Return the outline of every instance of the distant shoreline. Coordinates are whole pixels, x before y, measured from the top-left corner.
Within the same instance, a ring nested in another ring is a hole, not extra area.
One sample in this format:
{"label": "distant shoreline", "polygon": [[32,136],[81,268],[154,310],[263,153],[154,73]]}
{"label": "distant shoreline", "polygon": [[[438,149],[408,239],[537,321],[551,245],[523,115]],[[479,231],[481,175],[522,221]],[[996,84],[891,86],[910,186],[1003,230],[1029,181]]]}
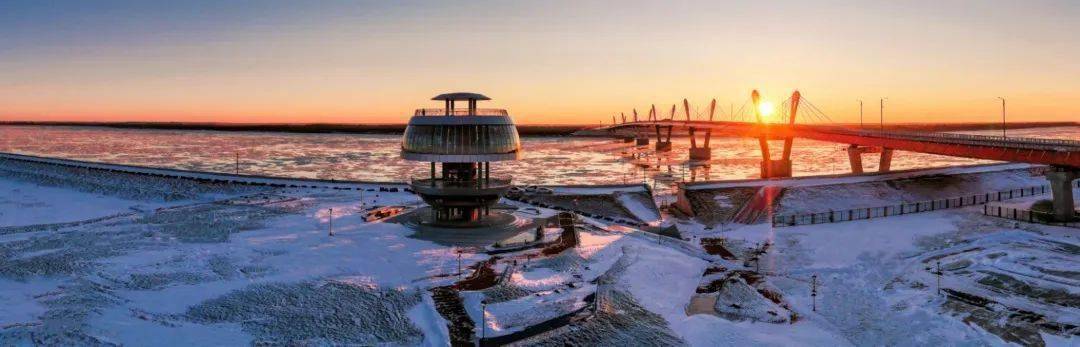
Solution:
{"label": "distant shoreline", "polygon": [[[50,122],[28,121],[0,121],[0,126],[67,126],[100,127],[126,129],[187,130],[240,131],[250,131],[296,133],[345,133],[368,134],[400,134],[405,130],[406,124],[272,124],[230,123],[194,123],[172,122]],[[945,131],[996,130],[1001,128],[1001,123],[960,123],[942,124],[920,123],[886,124],[886,128],[900,130]],[[594,127],[594,125],[517,125],[519,133],[524,136],[549,136],[570,135],[576,131]],[[1080,122],[1019,122],[1007,124],[1009,129],[1016,129],[1069,126],[1080,126]]]}
{"label": "distant shoreline", "polygon": [[[209,123],[155,122],[48,122],[26,121],[0,121],[0,126],[66,126],[99,127],[127,129],[184,130],[247,131],[297,133],[344,133],[367,134],[400,134],[404,132],[406,124],[273,124]],[[569,135],[576,131],[591,127],[586,125],[517,125],[520,135],[533,136],[558,135]]]}

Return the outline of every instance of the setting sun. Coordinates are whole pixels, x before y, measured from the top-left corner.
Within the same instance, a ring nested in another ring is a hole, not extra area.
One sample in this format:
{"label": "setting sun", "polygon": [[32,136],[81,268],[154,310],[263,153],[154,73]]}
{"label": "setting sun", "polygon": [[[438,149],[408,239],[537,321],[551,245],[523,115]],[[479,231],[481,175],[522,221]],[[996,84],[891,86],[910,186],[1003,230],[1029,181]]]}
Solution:
{"label": "setting sun", "polygon": [[768,122],[774,121],[775,107],[772,102],[765,101],[758,104],[758,110],[761,116],[763,122]]}

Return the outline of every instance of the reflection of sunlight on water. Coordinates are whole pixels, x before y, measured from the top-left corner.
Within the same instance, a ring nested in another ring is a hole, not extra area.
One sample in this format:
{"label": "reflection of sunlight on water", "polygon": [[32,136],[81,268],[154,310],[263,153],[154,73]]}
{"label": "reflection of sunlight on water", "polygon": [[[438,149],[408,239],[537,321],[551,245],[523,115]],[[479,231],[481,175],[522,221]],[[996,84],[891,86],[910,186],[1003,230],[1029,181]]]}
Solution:
{"label": "reflection of sunlight on water", "polygon": [[[71,127],[0,126],[0,151],[95,161],[221,172],[235,172],[235,154],[240,153],[240,173],[311,178],[386,181],[405,181],[408,177],[426,174],[428,166],[399,159],[399,135],[345,134],[293,134],[283,133],[113,129],[109,128]],[[520,184],[610,184],[647,182],[656,185],[661,193],[669,191],[673,182],[756,178],[759,174],[760,153],[755,138],[713,138],[713,159],[707,163],[689,163],[688,158],[689,138],[675,138],[671,152],[657,154],[648,147],[638,147],[607,138],[525,137],[523,141],[524,157],[521,161],[500,163],[492,167],[494,174],[509,174]],[[793,154],[795,176],[847,173],[849,169],[844,145],[796,138]],[[904,169],[982,163],[986,161],[904,152],[897,152],[892,163],[894,169]],[[1009,130],[1009,136],[1050,137],[1080,139],[1080,127]],[[863,159],[867,171],[877,170],[877,155],[868,155]],[[997,135],[997,131],[978,131],[966,133]],[[772,148],[780,148],[782,141],[771,141]]]}

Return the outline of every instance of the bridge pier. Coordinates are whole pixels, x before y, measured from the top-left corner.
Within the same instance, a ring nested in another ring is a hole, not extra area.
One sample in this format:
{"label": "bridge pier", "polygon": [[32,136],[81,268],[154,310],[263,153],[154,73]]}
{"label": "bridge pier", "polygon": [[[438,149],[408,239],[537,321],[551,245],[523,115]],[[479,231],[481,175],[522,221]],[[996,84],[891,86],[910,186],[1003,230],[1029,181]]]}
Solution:
{"label": "bridge pier", "polygon": [[[671,135],[673,126],[669,126],[663,127],[659,125],[655,125],[655,129],[657,137],[657,141],[655,145],[655,150],[658,152],[666,152],[671,151],[672,147],[671,139]],[[662,128],[666,128],[667,132],[667,139],[665,140],[661,131]]]}
{"label": "bridge pier", "polygon": [[689,148],[689,160],[695,160],[704,161],[711,160],[711,148],[705,147],[699,147],[695,148],[691,147],[693,148]]}
{"label": "bridge pier", "polygon": [[1073,221],[1076,217],[1073,193],[1073,186],[1072,182],[1080,177],[1080,169],[1056,166],[1052,166],[1051,171],[1047,172],[1046,176],[1050,183],[1052,193],[1054,218],[1058,221]]}
{"label": "bridge pier", "polygon": [[864,173],[862,154],[869,153],[880,153],[878,172],[889,172],[891,169],[891,162],[894,150],[890,148],[870,147],[862,147],[852,144],[847,149],[848,156],[851,167],[851,172],[854,174],[859,174]]}
{"label": "bridge pier", "polygon": [[761,178],[775,178],[792,177],[792,161],[789,159],[777,159],[775,160],[763,160],[761,163]]}
{"label": "bridge pier", "polygon": [[851,167],[851,172],[854,174],[862,174],[863,172],[862,153],[865,148],[854,145],[850,145],[847,149],[847,153],[849,158],[849,162]]}
{"label": "bridge pier", "polygon": [[695,134],[696,130],[694,127],[689,127],[689,133],[691,144],[689,151],[689,159],[696,161],[706,161],[711,160],[711,149],[709,146],[711,135],[711,128],[705,131],[704,145],[702,147],[698,147],[696,136]]}
{"label": "bridge pier", "polygon": [[891,162],[893,154],[893,149],[889,148],[882,148],[879,160],[879,172],[889,172],[891,168]]}

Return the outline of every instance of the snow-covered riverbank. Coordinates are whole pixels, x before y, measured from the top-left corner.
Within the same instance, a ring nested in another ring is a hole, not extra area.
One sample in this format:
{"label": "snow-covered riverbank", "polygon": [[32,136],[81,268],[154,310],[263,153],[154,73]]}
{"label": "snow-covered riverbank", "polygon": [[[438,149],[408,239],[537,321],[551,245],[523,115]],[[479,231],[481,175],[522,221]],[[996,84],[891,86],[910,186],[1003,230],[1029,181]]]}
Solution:
{"label": "snow-covered riverbank", "polygon": [[[420,201],[408,192],[379,191],[374,185],[356,190],[245,185],[20,162],[0,162],[0,205],[7,218],[0,230],[0,345],[238,345],[255,343],[447,345],[450,333],[428,290],[455,282],[459,258],[466,266],[492,258],[481,250],[441,245],[411,237],[414,231],[400,224],[363,220],[364,210],[376,205],[416,205]],[[624,344],[647,341],[668,345],[722,346],[743,345],[990,344],[1039,341],[1060,345],[1076,344],[1077,306],[1076,251],[1080,246],[1074,231],[989,218],[970,208],[875,220],[775,229],[763,224],[709,229],[692,221],[675,221],[685,241],[659,237],[589,217],[579,232],[581,245],[552,256],[537,257],[515,252],[494,261],[501,274],[515,265],[505,282],[488,290],[463,292],[465,311],[490,337],[511,334],[574,310],[591,308],[587,296],[598,296],[602,304],[591,319],[575,323],[529,340],[540,344]],[[792,323],[769,323],[738,314],[688,314],[688,305],[716,266],[738,271],[761,270],[769,286],[798,318]],[[925,269],[940,260],[944,268],[942,287],[996,302],[983,307],[936,295],[936,278]],[[739,258],[727,261],[705,254],[697,242],[703,238],[719,238]],[[1039,314],[1049,324],[1037,325],[1008,319],[1011,308]],[[818,274],[817,312],[813,311],[808,278]],[[766,249],[757,262],[749,261],[752,249]],[[333,218],[334,236],[327,235]]]}

